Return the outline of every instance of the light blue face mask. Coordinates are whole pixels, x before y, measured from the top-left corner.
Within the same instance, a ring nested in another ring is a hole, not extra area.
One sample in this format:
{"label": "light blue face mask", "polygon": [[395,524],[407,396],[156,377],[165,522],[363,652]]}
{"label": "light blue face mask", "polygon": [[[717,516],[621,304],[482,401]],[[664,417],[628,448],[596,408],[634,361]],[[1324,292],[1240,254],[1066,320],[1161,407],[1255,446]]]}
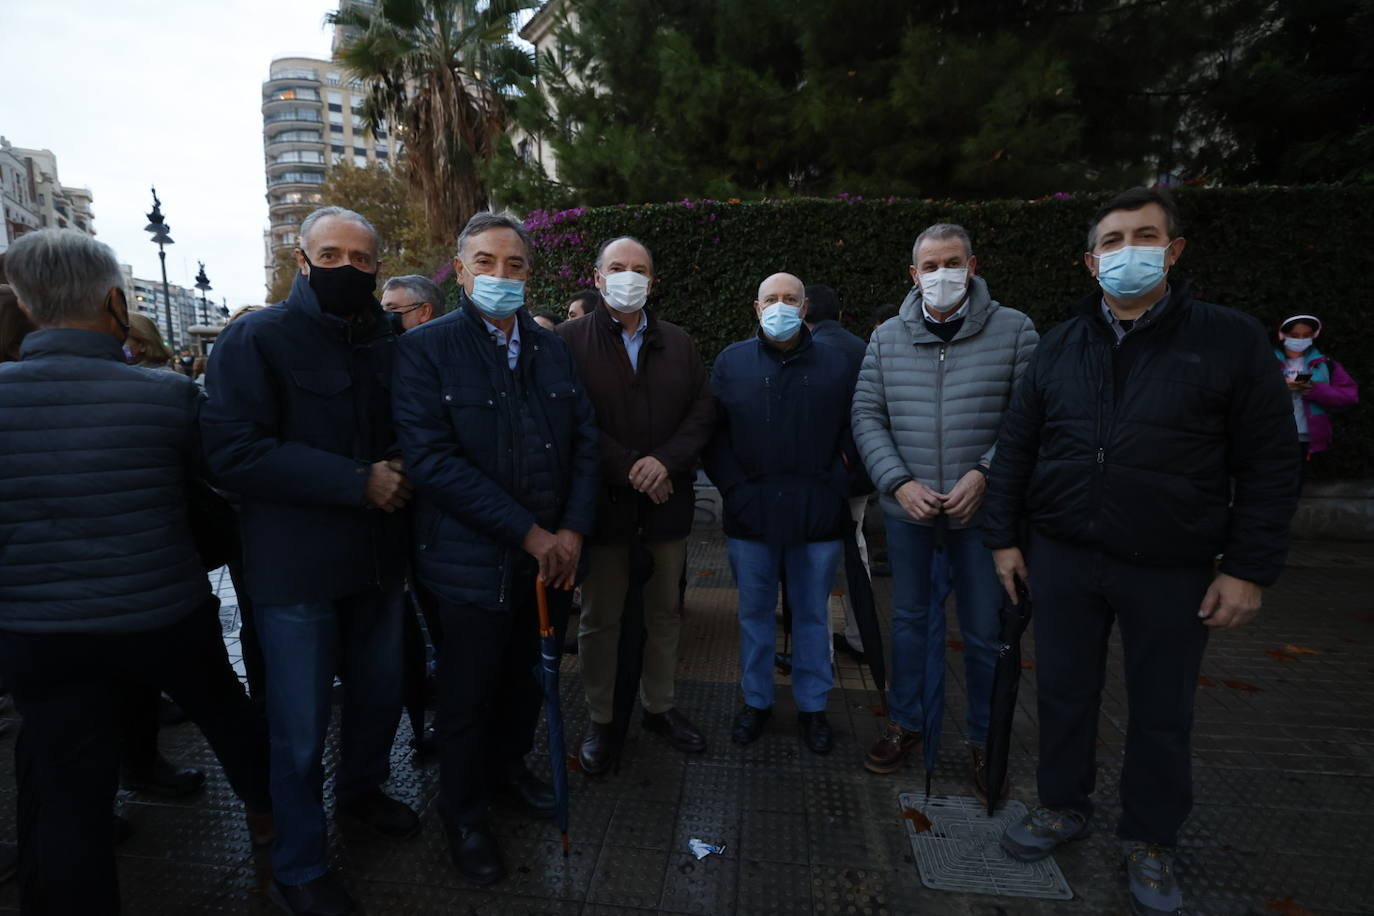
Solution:
{"label": "light blue face mask", "polygon": [[470,297],[476,307],[489,318],[503,319],[511,316],[523,306],[525,301],[525,281],[501,278],[478,273],[474,278],[473,290]]}
{"label": "light blue face mask", "polygon": [[793,306],[779,301],[764,307],[760,320],[760,325],[765,334],[775,341],[784,342],[793,338],[797,333],[802,323],[800,306]]}
{"label": "light blue face mask", "polygon": [[1099,269],[1097,278],[1102,290],[1119,299],[1132,299],[1140,296],[1157,286],[1165,277],[1165,260],[1167,247],[1139,246],[1126,246],[1097,257]]}

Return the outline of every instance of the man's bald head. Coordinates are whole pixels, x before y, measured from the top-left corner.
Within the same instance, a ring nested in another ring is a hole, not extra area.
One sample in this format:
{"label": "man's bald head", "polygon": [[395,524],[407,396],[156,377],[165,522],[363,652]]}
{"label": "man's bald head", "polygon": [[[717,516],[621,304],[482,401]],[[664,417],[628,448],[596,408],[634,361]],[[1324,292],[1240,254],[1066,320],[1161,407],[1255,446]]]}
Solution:
{"label": "man's bald head", "polygon": [[801,279],[789,273],[781,272],[769,276],[758,287],[756,304],[766,306],[775,302],[783,302],[790,305],[802,305],[805,301],[805,286]]}

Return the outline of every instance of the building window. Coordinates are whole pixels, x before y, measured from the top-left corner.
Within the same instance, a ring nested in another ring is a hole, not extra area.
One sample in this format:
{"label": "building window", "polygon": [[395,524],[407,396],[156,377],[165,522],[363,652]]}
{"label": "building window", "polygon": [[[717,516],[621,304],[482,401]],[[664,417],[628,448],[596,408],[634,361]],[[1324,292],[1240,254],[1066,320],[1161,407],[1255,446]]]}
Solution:
{"label": "building window", "polygon": [[[331,151],[336,154],[340,154],[344,152],[345,146],[334,144],[336,145],[331,145]],[[335,162],[338,161],[336,156]]]}
{"label": "building window", "polygon": [[353,151],[356,157],[357,156],[366,158],[366,149],[354,147]]}
{"label": "building window", "polygon": [[380,149],[377,153],[378,160],[382,161],[386,161],[388,158],[388,153],[385,151],[380,151]]}
{"label": "building window", "polygon": [[331,111],[329,115],[329,123],[334,124],[342,125],[344,122],[341,112],[337,112]]}
{"label": "building window", "polygon": [[359,115],[355,113],[352,117],[352,125],[354,130],[357,131],[363,129],[364,125],[364,119]]}
{"label": "building window", "polygon": [[329,125],[331,133],[342,134],[343,130],[343,126],[340,124],[333,124]]}
{"label": "building window", "polygon": [[332,90],[327,92],[327,99],[329,103],[342,105],[343,100],[343,94],[339,91]]}
{"label": "building window", "polygon": [[332,113],[341,113],[342,109],[341,105],[330,103],[328,106],[328,110]]}
{"label": "building window", "polygon": [[326,83],[330,85],[336,86],[340,84],[340,73],[332,71],[326,73]]}
{"label": "building window", "polygon": [[355,165],[360,168],[366,168],[368,163],[365,155],[356,155],[355,153],[354,160]]}

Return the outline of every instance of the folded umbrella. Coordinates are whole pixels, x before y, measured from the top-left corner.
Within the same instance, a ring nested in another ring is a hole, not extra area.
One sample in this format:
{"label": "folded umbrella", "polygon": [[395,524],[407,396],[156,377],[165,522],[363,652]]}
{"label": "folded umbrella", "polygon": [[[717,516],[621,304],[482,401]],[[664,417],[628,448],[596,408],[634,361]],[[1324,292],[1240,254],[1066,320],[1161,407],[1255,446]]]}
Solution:
{"label": "folded umbrella", "polygon": [[845,573],[850,602],[863,643],[864,662],[868,665],[875,685],[882,694],[886,692],[886,673],[882,638],[877,613],[873,587],[859,549],[855,526],[847,526],[844,541]]}
{"label": "folded umbrella", "polygon": [[1019,602],[1013,605],[1009,598],[1004,598],[1001,613],[1002,626],[992,690],[989,730],[987,745],[987,813],[991,817],[1000,799],[1008,771],[1010,744],[1017,697],[1022,668],[1021,640],[1033,613],[1028,590],[1018,577],[1016,584]]}
{"label": "folded umbrella", "polygon": [[569,794],[565,740],[558,685],[561,646],[554,628],[550,622],[546,586],[542,579],[536,579],[536,594],[539,618],[541,659],[534,672],[544,691],[550,764],[555,800],[557,821],[561,831],[564,858],[569,855]]}

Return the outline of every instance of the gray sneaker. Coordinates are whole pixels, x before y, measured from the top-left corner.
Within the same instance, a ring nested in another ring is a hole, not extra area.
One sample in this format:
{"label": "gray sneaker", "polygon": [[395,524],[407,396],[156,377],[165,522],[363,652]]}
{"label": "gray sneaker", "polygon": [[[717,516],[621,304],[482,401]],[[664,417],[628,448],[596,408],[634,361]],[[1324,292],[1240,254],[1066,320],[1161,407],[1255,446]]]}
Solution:
{"label": "gray sneaker", "polygon": [[1166,847],[1138,842],[1125,842],[1123,846],[1133,914],[1137,916],[1162,916],[1182,913],[1183,897],[1174,874],[1172,852]]}
{"label": "gray sneaker", "polygon": [[1025,862],[1034,862],[1047,857],[1061,844],[1086,837],[1091,833],[1091,824],[1081,812],[1036,806],[1019,822],[1008,826],[1000,840],[1000,845],[1012,858]]}

